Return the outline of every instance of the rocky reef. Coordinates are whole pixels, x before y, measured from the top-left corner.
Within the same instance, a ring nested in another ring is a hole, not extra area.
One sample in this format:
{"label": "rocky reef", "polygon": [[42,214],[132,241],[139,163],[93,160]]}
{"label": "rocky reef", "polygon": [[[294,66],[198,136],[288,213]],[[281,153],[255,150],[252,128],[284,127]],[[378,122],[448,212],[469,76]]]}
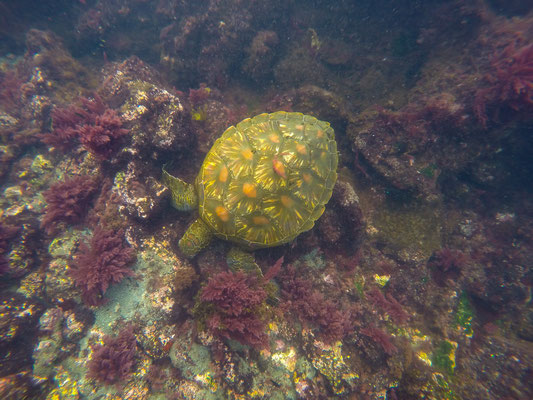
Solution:
{"label": "rocky reef", "polygon": [[[29,11],[27,0],[0,5],[0,350],[0,398],[12,399],[424,399],[531,398],[533,311],[531,302],[533,238],[531,191],[533,139],[533,9],[524,2],[495,0],[406,2],[371,1],[303,2],[212,0],[201,2],[128,0],[63,2]],[[228,126],[260,113],[280,110],[302,112],[332,123],[339,153],[338,179],[324,213],[313,228],[288,245],[255,251],[260,274],[230,270],[225,261],[229,245],[219,240],[191,261],[182,255],[177,242],[195,216],[172,209],[170,193],[161,180],[162,168],[192,183],[209,148]]]}

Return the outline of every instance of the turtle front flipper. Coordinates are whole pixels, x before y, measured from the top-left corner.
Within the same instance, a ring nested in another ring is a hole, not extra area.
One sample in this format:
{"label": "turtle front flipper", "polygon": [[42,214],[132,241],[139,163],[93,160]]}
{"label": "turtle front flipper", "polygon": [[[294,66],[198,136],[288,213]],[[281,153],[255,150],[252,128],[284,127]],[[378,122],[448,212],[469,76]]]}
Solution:
{"label": "turtle front flipper", "polygon": [[198,198],[195,185],[187,183],[178,178],[171,175],[163,168],[162,175],[163,184],[171,191],[173,206],[181,211],[189,211],[198,208]]}
{"label": "turtle front flipper", "polygon": [[264,276],[263,275],[261,270],[255,261],[255,257],[252,253],[241,248],[236,246],[232,246],[227,255],[227,263],[230,269],[234,271],[241,271],[255,273],[260,277]]}
{"label": "turtle front flipper", "polygon": [[195,256],[195,255],[209,244],[213,236],[211,228],[200,218],[198,218],[191,224],[179,242],[179,246],[181,250],[187,257],[191,258]]}

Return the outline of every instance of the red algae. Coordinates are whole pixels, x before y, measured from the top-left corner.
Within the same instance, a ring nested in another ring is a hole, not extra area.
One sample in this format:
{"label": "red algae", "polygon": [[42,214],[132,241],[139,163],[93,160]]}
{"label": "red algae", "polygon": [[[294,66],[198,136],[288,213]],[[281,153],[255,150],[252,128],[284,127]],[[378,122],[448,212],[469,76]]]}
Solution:
{"label": "red algae", "polygon": [[43,193],[46,203],[45,213],[41,222],[41,226],[47,234],[51,235],[58,232],[59,223],[74,224],[80,223],[84,219],[87,214],[88,209],[98,188],[98,180],[93,177],[85,176],[76,176],[56,183]]}
{"label": "red algae", "polygon": [[135,251],[130,247],[125,245],[122,231],[106,230],[97,226],[90,240],[89,244],[82,242],[79,249],[74,258],[71,274],[77,287],[81,289],[82,293],[82,297],[86,304],[93,306],[101,304],[105,301],[104,296],[109,286],[121,282],[124,278],[136,276],[131,269],[131,265],[135,260]]}

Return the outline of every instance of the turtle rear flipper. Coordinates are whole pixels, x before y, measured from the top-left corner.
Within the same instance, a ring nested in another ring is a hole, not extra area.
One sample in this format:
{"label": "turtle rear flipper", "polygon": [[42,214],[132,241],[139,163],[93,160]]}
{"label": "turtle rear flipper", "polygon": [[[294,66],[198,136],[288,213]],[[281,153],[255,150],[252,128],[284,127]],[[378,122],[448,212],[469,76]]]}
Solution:
{"label": "turtle rear flipper", "polygon": [[181,250],[187,257],[192,258],[199,252],[209,244],[212,239],[213,235],[211,228],[205,223],[202,219],[198,218],[191,224],[179,242],[179,246]]}
{"label": "turtle rear flipper", "polygon": [[173,206],[180,211],[190,211],[198,208],[198,198],[195,186],[169,174],[164,168],[162,174],[162,179],[163,183],[171,192]]}
{"label": "turtle rear flipper", "polygon": [[249,251],[247,251],[237,246],[232,246],[229,251],[227,255],[227,263],[230,269],[235,272],[240,271],[257,274],[258,277],[262,277],[263,275],[261,270],[255,261],[254,255]]}

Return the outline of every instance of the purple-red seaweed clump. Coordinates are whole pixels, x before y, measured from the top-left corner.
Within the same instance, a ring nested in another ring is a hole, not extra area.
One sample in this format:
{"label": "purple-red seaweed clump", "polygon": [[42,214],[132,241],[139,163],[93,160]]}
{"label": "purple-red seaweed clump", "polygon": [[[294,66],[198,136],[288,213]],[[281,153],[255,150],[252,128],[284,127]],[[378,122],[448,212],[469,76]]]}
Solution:
{"label": "purple-red seaweed clump", "polygon": [[127,277],[136,275],[131,269],[131,265],[135,260],[135,253],[134,249],[126,245],[123,238],[123,231],[118,231],[108,230],[98,227],[94,232],[89,245],[82,241],[78,252],[74,258],[73,267],[71,273],[76,286],[80,288],[82,292],[82,297],[85,303],[91,306],[95,306],[104,303],[104,295],[110,284],[118,283]]}
{"label": "purple-red seaweed clump", "polygon": [[108,108],[99,96],[95,95],[93,99],[81,98],[81,105],[72,105],[66,108],[60,108],[53,111],[53,128],[52,132],[41,136],[44,143],[48,144],[61,149],[69,148],[76,143],[76,139],[82,144],[84,148],[100,159],[106,159],[110,157],[119,150],[123,138],[129,131],[122,127],[122,120],[115,110]]}
{"label": "purple-red seaweed clump", "polygon": [[366,292],[366,297],[370,300],[383,311],[387,313],[395,324],[403,324],[408,321],[409,315],[403,308],[401,304],[389,293],[386,294],[386,297],[378,288],[374,288]]}
{"label": "purple-red seaweed clump", "polygon": [[197,107],[201,105],[206,102],[206,101],[209,97],[211,91],[210,90],[205,83],[201,83],[199,88],[198,89],[194,89],[190,88],[189,91],[188,98],[190,103],[193,107]]}
{"label": "purple-red seaweed clump", "polygon": [[101,383],[108,384],[115,384],[128,378],[134,368],[137,342],[132,326],[128,326],[120,331],[116,338],[106,335],[103,340],[103,345],[97,344],[93,349],[93,355],[88,364],[88,377],[96,380]]}
{"label": "purple-red seaweed clump", "polygon": [[41,222],[41,226],[47,234],[54,234],[57,230],[59,223],[76,224],[82,221],[87,214],[87,210],[98,188],[98,183],[97,179],[87,176],[76,176],[54,184],[47,190],[43,194],[47,204],[45,209],[45,213]]}
{"label": "purple-red seaweed clump", "polygon": [[533,43],[521,46],[515,41],[508,45],[505,49],[495,56],[491,62],[491,72],[484,77],[487,87],[477,90],[474,106],[475,114],[485,128],[489,120],[498,121],[502,110],[509,109],[519,112],[531,113],[533,109]]}
{"label": "purple-red seaweed clump", "polygon": [[447,248],[442,248],[434,253],[430,258],[427,265],[430,269],[432,278],[439,286],[443,287],[450,281],[455,282],[459,279],[466,262],[466,256],[460,251]]}
{"label": "purple-red seaweed clump", "polygon": [[360,330],[361,334],[362,334],[368,337],[374,342],[379,345],[380,345],[384,352],[388,355],[392,355],[396,353],[398,349],[391,341],[390,336],[385,332],[378,328],[374,326],[369,326]]}
{"label": "purple-red seaweed clump", "polygon": [[334,302],[325,298],[324,294],[314,289],[310,281],[299,275],[296,269],[292,266],[288,266],[280,277],[282,299],[285,301],[284,308],[295,313],[302,322],[318,326],[320,337],[327,342],[331,343],[344,337],[350,332],[354,325],[354,313],[350,310],[344,309]]}
{"label": "purple-red seaweed clump", "polygon": [[258,308],[265,301],[267,294],[255,275],[238,272],[225,271],[211,277],[201,293],[201,300],[214,306],[214,311],[207,319],[207,328],[217,336],[236,340],[242,343],[257,347],[262,347],[266,345],[267,337],[265,333],[265,324],[258,314]]}

